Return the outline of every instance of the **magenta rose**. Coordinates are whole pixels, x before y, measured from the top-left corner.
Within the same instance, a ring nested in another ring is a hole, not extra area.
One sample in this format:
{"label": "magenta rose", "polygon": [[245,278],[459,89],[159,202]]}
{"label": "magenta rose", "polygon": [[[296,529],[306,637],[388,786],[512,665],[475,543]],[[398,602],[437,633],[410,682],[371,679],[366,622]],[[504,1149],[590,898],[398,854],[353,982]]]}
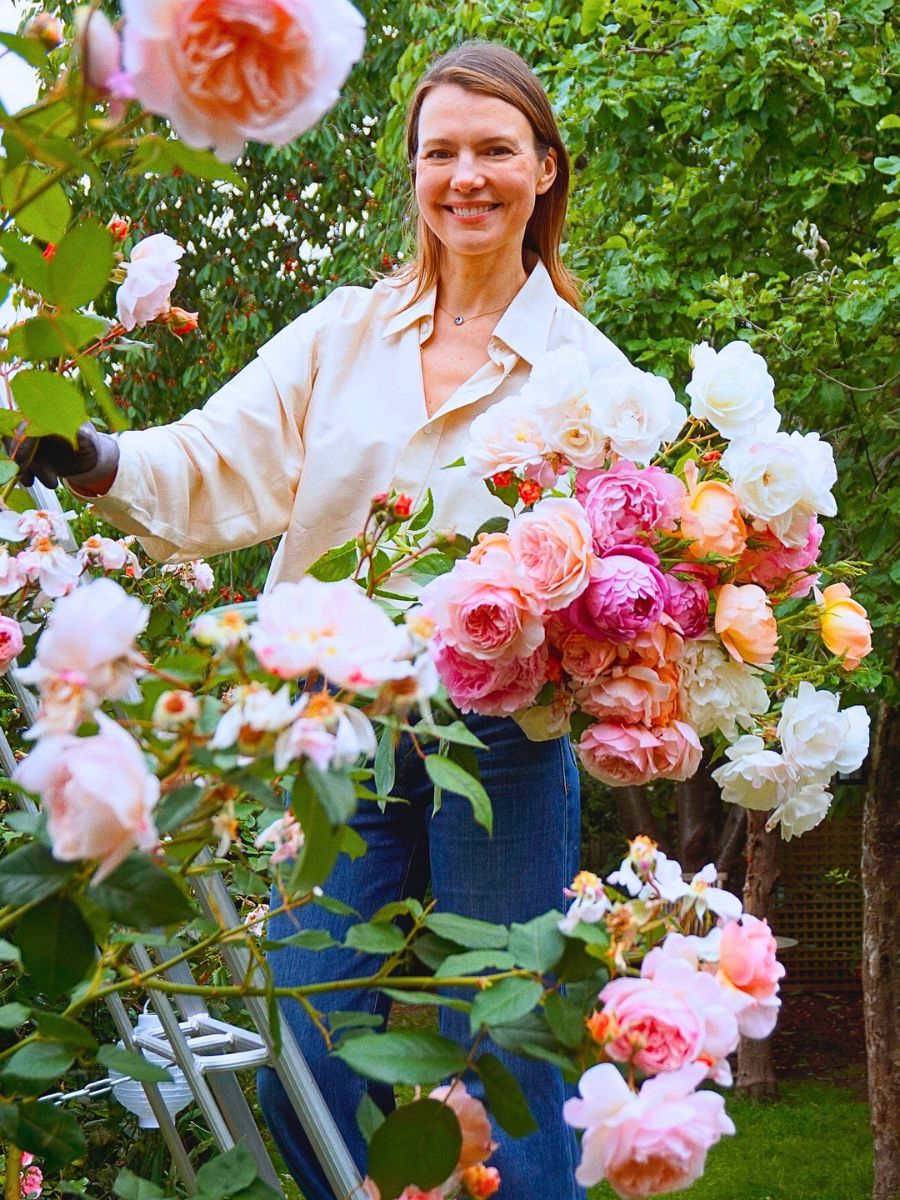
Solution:
{"label": "magenta rose", "polygon": [[613,722],[596,722],[586,729],[576,747],[577,754],[588,773],[611,786],[643,785],[657,776],[653,754],[660,746],[660,741],[646,726],[638,724],[627,725]]}
{"label": "magenta rose", "polygon": [[438,633],[432,643],[435,666],[454,704],[463,712],[476,712],[483,715],[509,715],[532,703],[545,683],[548,654],[546,646],[541,646],[529,656],[505,661],[477,659],[446,643]]}
{"label": "magenta rose", "polygon": [[665,579],[658,567],[658,558],[649,548],[636,545],[614,546],[600,555],[592,568],[590,582],[584,592],[561,613],[569,623],[582,632],[597,639],[620,643],[632,641],[636,635],[656,624],[663,612],[667,588]]}
{"label": "magenta rose", "polygon": [[614,544],[633,542],[638,535],[662,528],[674,528],[686,488],[681,480],[658,467],[639,468],[627,459],[620,459],[609,470],[579,471],[576,475],[576,497],[584,508],[592,528],[597,550],[603,550]]}
{"label": "magenta rose", "polygon": [[[701,574],[686,564],[678,564],[672,571],[665,574],[666,593],[664,601],[665,612],[675,621],[685,638],[694,639],[705,635],[709,628],[709,589]],[[713,583],[718,582],[713,572]]]}
{"label": "magenta rose", "polygon": [[614,1061],[633,1062],[636,1067],[647,1074],[676,1070],[695,1060],[703,1045],[705,1026],[702,1012],[686,998],[650,979],[622,977],[605,985],[599,996],[604,1005],[603,1015],[610,1018],[619,1032],[615,1039],[604,1044],[605,1053]]}
{"label": "magenta rose", "polygon": [[21,652],[24,646],[24,639],[21,627],[15,619],[4,615],[0,615],[0,675],[4,674],[10,664]]}

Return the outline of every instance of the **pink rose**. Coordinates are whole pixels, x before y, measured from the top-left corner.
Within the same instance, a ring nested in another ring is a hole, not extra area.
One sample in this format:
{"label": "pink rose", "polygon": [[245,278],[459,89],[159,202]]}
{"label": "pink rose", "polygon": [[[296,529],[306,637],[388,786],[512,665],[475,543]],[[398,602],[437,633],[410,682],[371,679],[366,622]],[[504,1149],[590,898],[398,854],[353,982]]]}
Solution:
{"label": "pink rose", "polygon": [[584,508],[593,531],[596,548],[601,551],[616,543],[633,542],[638,534],[653,530],[674,528],[686,490],[681,480],[658,467],[639,468],[627,459],[620,459],[608,470],[578,471],[576,475],[576,498]]}
{"label": "pink rose", "polygon": [[4,674],[10,664],[21,652],[24,647],[24,639],[21,627],[15,619],[4,615],[0,615],[0,675]]}
{"label": "pink rose", "polygon": [[808,570],[816,561],[825,531],[814,515],[809,518],[806,542],[798,547],[787,546],[766,528],[761,532],[753,531],[750,536],[750,542],[739,561],[736,581],[741,582],[749,581],[761,585],[768,593],[787,586],[788,595],[795,596],[806,595],[814,585],[819,575]]}
{"label": "pink rose", "polygon": [[[709,582],[704,578],[705,572],[696,571],[686,564],[680,564],[664,575],[666,591],[664,602],[665,611],[678,625],[685,638],[694,639],[704,636],[709,631]],[[710,583],[716,583],[715,576]]]}
{"label": "pink rose", "polygon": [[575,1175],[578,1182],[587,1188],[606,1178],[619,1197],[638,1198],[660,1195],[686,1188],[702,1175],[708,1150],[726,1134],[734,1134],[734,1126],[725,1113],[723,1097],[710,1091],[695,1092],[707,1072],[703,1064],[693,1064],[645,1081],[637,1095],[630,1090],[618,1070],[609,1062],[588,1069],[579,1082],[580,1097],[566,1100],[562,1114],[569,1125],[586,1130],[581,1142],[582,1158]]}
{"label": "pink rose", "polygon": [[430,1098],[447,1103],[457,1116],[462,1134],[462,1146],[455,1172],[462,1171],[487,1159],[496,1148],[489,1119],[481,1101],[470,1095],[462,1084],[458,1082],[453,1085],[438,1087],[429,1093]]}
{"label": "pink rose", "polygon": [[[602,1011],[617,1035],[605,1044],[605,1051],[612,1060],[631,1063],[647,1074],[676,1070],[696,1058],[703,1045],[704,1025],[702,1011],[671,989],[659,985],[656,979],[616,978],[605,986],[598,996],[604,1005]],[[684,966],[691,975],[698,976],[687,963],[677,962],[676,966]]]}
{"label": "pink rose", "polygon": [[221,159],[236,159],[248,139],[281,147],[312,126],[338,99],[340,87],[364,49],[364,20],[348,0],[329,0],[328,5],[312,0],[244,0],[239,6],[228,0],[123,0],[124,28],[124,62],[139,101],[149,111],[167,117],[182,140],[194,147],[212,147]]}
{"label": "pink rose", "polygon": [[558,609],[572,602],[588,585],[593,558],[591,528],[580,505],[573,499],[549,498],[540,502],[533,511],[521,515],[514,519],[508,529],[511,552],[531,581],[533,590],[549,612]]}
{"label": "pink rose", "polygon": [[422,593],[422,602],[427,612],[434,620],[444,643],[469,656],[501,661],[527,657],[544,641],[543,603],[535,592],[531,581],[504,548],[490,549],[484,552],[479,548],[480,557],[475,561],[468,559],[457,563],[451,571],[428,584]]}
{"label": "pink rose", "polygon": [[634,545],[619,545],[605,552],[595,562],[587,589],[563,613],[564,618],[582,632],[602,640],[617,642],[629,642],[639,633],[657,623],[663,611],[666,586],[664,578],[657,565],[659,560],[655,554],[646,547]]}
{"label": "pink rose", "polygon": [[543,645],[527,658],[507,660],[491,660],[474,658],[445,643],[440,635],[436,635],[432,644],[435,666],[454,704],[463,712],[473,711],[485,715],[510,715],[533,703],[546,680],[548,653]]}
{"label": "pink rose", "polygon": [[627,666],[615,666],[595,682],[576,692],[576,703],[586,712],[602,721],[649,725],[666,720],[673,715],[677,698],[677,678],[672,670],[658,671],[648,666],[636,664]]}
{"label": "pink rose", "polygon": [[670,724],[653,728],[659,743],[652,753],[656,777],[678,781],[683,781],[693,776],[698,769],[702,756],[702,747],[696,731],[686,722],[674,720]]}
{"label": "pink rose", "polygon": [[167,234],[158,233],[141,240],[132,249],[129,262],[125,264],[126,278],[117,291],[117,317],[126,332],[138,325],[144,325],[169,311],[171,294],[179,275],[179,261],[185,250]]}
{"label": "pink rose", "polygon": [[103,93],[111,93],[119,99],[127,99],[133,95],[127,75],[122,70],[120,40],[112,24],[103,12],[84,5],[75,10],[74,19],[77,47],[82,61],[85,80],[89,86]]}
{"label": "pink rose", "polygon": [[740,921],[728,921],[722,930],[717,977],[728,995],[736,1012],[739,1028],[744,1035],[753,1038],[765,1038],[775,1026],[780,1002],[778,998],[779,982],[786,970],[776,958],[777,943],[766,921],[744,913]]}
{"label": "pink rose", "polygon": [[47,817],[53,855],[60,861],[99,860],[93,883],[101,882],[134,849],[151,850],[159,839],[151,817],[160,793],[159,780],[148,771],[140,747],[120,726],[99,712],[96,717],[100,733],[83,739],[70,734],[50,735],[42,739],[15,770],[15,779],[31,791],[40,794]]}
{"label": "pink rose", "polygon": [[609,722],[597,722],[587,727],[576,747],[578,757],[589,774],[612,786],[626,786],[646,783],[656,776],[653,754],[660,747],[660,740],[644,725],[627,725]]}

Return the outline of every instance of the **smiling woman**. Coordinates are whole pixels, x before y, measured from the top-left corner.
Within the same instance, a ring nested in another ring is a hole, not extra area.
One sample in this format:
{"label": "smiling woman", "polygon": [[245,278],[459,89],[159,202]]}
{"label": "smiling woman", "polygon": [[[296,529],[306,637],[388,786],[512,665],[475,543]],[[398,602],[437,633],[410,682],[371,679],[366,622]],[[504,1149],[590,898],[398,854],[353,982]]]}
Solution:
{"label": "smiling woman", "polygon": [[[281,536],[266,588],[299,577],[336,543],[358,536],[374,493],[405,493],[419,503],[432,493],[434,529],[471,529],[505,512],[502,503],[464,472],[442,470],[463,453],[474,419],[522,390],[539,355],[567,347],[584,355],[591,371],[623,368],[625,356],[577,311],[578,289],[559,258],[569,179],[568,160],[547,97],[525,62],[504,47],[475,41],[434,62],[414,94],[408,123],[408,153],[418,220],[419,248],[410,266],[370,288],[341,287],[262,346],[257,357],[205,405],[170,426],[109,438],[90,429],[84,436],[110,471],[99,481],[81,464],[70,485],[89,484],[98,512],[141,539],[154,558],[184,561]],[[495,820],[492,838],[474,822],[469,801],[446,791],[437,810],[425,759],[407,739],[397,747],[395,793],[405,804],[363,805],[351,824],[369,846],[365,859],[337,858],[326,892],[367,920],[384,905],[405,896],[422,899],[430,883],[439,911],[506,924],[526,922],[558,905],[577,868],[579,813],[578,773],[566,738],[531,743],[511,716],[521,704],[522,684],[511,676],[497,689],[494,671],[471,684],[481,696],[494,687],[493,702],[469,722],[486,749],[476,752]],[[482,1040],[515,1076],[528,1097],[539,1128],[520,1141],[495,1127],[496,1158],[506,1196],[530,1196],[539,1177],[542,1200],[577,1200],[577,1146],[562,1118],[565,1084],[555,1065],[515,1057]],[[286,987],[375,974],[382,960],[345,945],[348,916],[304,908],[270,921],[271,939],[290,937],[309,919],[329,929],[335,944],[316,954],[294,944],[270,955],[274,983]],[[284,1013],[358,1162],[367,1152],[355,1115],[365,1090],[387,1112],[394,1104],[388,1087],[369,1084],[332,1056],[300,1005],[285,1002]],[[263,1108],[283,1155],[308,1200],[333,1200],[333,1195],[274,1073],[264,1070],[259,1084]],[[389,997],[348,986],[327,998],[334,1024],[345,1010],[388,1016]],[[441,1032],[468,1047],[472,1039],[467,1014],[441,1008]],[[548,648],[533,643],[524,668],[529,677],[544,668]]]}

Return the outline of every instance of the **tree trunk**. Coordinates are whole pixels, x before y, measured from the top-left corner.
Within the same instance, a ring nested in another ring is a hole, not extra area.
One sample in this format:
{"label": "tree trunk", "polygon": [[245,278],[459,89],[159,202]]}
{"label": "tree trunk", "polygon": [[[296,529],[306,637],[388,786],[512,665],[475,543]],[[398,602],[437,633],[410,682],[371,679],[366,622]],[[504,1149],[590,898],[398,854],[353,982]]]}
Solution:
{"label": "tree trunk", "polygon": [[[872,1200],[896,1200],[900,1195],[900,949],[896,934],[898,869],[900,865],[900,708],[883,703],[880,707],[878,727],[874,743],[863,818],[861,871],[864,899],[862,974],[870,1107],[874,1144],[875,1172]],[[900,671],[900,648],[894,662],[895,677]]]}
{"label": "tree trunk", "polygon": [[696,773],[689,779],[677,785],[678,827],[677,857],[685,873],[695,873],[708,864],[716,861],[717,832],[721,819],[722,804],[720,790],[710,774],[707,760],[705,756]]}
{"label": "tree trunk", "polygon": [[[744,910],[761,919],[769,919],[772,893],[779,876],[776,858],[777,835],[765,832],[766,813],[749,810],[747,821],[747,866],[743,898]],[[778,1093],[771,1048],[771,1037],[761,1040],[741,1038],[738,1050],[736,1089],[740,1094],[766,1100],[776,1100]]]}
{"label": "tree trunk", "polygon": [[627,838],[632,839],[641,834],[645,835],[658,842],[659,838],[655,821],[652,815],[645,790],[638,786],[628,786],[614,789],[618,812],[623,831]]}

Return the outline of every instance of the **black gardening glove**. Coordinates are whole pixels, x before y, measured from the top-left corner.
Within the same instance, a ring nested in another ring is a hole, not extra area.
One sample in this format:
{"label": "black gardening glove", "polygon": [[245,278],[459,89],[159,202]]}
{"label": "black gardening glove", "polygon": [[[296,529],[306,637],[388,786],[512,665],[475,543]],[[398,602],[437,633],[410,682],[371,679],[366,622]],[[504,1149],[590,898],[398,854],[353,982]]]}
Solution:
{"label": "black gardening glove", "polygon": [[21,483],[27,487],[32,485],[35,478],[49,488],[57,488],[60,477],[77,476],[77,482],[89,485],[102,478],[114,475],[118,460],[118,449],[113,438],[97,431],[90,422],[85,422],[77,430],[77,444],[74,448],[66,439],[55,435],[48,435],[41,438],[26,438],[12,451],[14,443],[7,440],[7,450],[19,467]]}

